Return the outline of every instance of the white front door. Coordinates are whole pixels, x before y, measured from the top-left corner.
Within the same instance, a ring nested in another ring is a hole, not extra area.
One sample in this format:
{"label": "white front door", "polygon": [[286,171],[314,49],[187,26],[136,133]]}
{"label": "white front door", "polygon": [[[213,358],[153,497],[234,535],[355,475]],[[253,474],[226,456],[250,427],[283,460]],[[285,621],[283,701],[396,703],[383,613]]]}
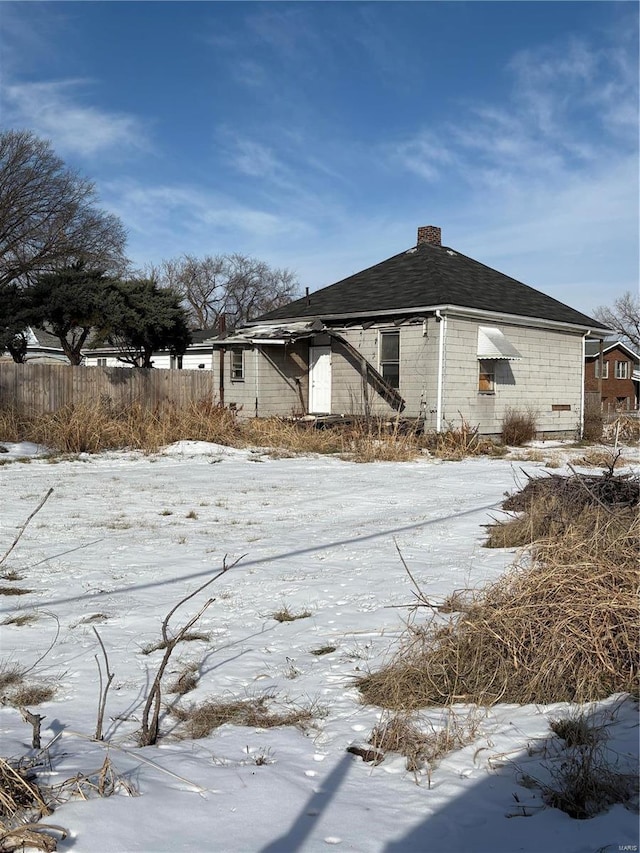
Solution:
{"label": "white front door", "polygon": [[310,346],[309,351],[309,412],[319,414],[331,413],[331,346]]}

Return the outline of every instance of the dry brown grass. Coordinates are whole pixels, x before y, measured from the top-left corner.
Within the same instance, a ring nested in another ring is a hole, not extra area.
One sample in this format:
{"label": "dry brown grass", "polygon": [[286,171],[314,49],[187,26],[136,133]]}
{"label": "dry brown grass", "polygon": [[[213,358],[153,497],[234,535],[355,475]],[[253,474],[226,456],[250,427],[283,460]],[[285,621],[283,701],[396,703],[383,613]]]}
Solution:
{"label": "dry brown grass", "polygon": [[327,645],[313,650],[312,649],[310,653],[315,656],[322,656],[333,653],[337,650],[337,647],[332,645]]}
{"label": "dry brown grass", "polygon": [[621,476],[577,476],[569,477],[553,474],[546,477],[530,478],[522,490],[506,499],[502,504],[503,510],[517,514],[510,518],[488,525],[489,534],[486,546],[491,548],[514,547],[523,547],[539,540],[562,539],[565,531],[571,527],[583,528],[587,538],[596,509],[606,515],[614,511],[620,516],[623,525],[631,519],[640,500],[640,482],[637,478]]}
{"label": "dry brown grass", "polygon": [[443,432],[425,435],[425,447],[436,457],[448,461],[456,461],[470,456],[487,455],[501,455],[504,451],[500,447],[490,440],[479,436],[479,426],[473,427],[461,416],[459,427],[452,422],[447,422],[447,427]]}
{"label": "dry brown grass", "polygon": [[199,666],[195,663],[191,663],[186,665],[174,680],[167,688],[167,693],[174,694],[184,695],[196,688],[198,681],[198,674]]}
{"label": "dry brown grass", "polygon": [[614,454],[609,450],[602,447],[591,447],[583,455],[574,459],[572,464],[582,467],[588,467],[601,468],[605,470],[611,469],[617,466],[618,468],[632,464],[632,460],[625,458],[620,454]]}
{"label": "dry brown grass", "polygon": [[66,831],[61,827],[38,823],[41,817],[51,814],[51,810],[45,801],[43,793],[33,780],[31,772],[17,763],[0,758],[0,851],[16,851],[33,850],[52,851],[56,850],[58,837],[66,837]]}
{"label": "dry brown grass", "polygon": [[281,623],[297,621],[298,620],[307,618],[311,616],[311,612],[307,610],[301,611],[297,613],[292,611],[286,605],[272,614],[272,618]]}
{"label": "dry brown grass", "polygon": [[28,440],[48,447],[51,452],[61,454],[96,453],[104,450],[133,449],[151,453],[179,440],[199,440],[237,447],[258,447],[275,456],[316,453],[337,455],[356,462],[391,461],[409,461],[428,451],[440,459],[454,460],[481,454],[497,455],[501,452],[499,445],[478,436],[478,428],[473,428],[462,418],[459,426],[450,423],[441,434],[423,434],[421,423],[396,419],[369,418],[349,419],[329,425],[313,422],[274,417],[262,418],[240,418],[236,412],[205,401],[179,406],[164,402],[151,410],[136,404],[126,407],[115,407],[107,400],[66,406],[54,413],[39,415],[20,414],[8,408],[0,412],[0,433],[6,441]]}
{"label": "dry brown grass", "polygon": [[21,626],[38,620],[39,616],[35,613],[21,613],[6,618],[1,624],[4,625],[10,625]]}
{"label": "dry brown grass", "polygon": [[21,442],[28,431],[30,424],[30,418],[25,414],[20,412],[14,407],[0,407],[0,434],[4,442]]}
{"label": "dry brown grass", "polygon": [[109,756],[106,756],[101,767],[92,772],[84,773],[79,773],[75,776],[68,779],[56,787],[55,792],[59,800],[61,794],[85,800],[91,799],[96,797],[105,798],[118,794],[123,794],[129,796],[137,796],[139,792],[127,776],[119,772],[115,767]]}
{"label": "dry brown grass", "polygon": [[465,715],[459,715],[448,708],[439,725],[427,724],[413,714],[405,713],[395,714],[380,722],[373,730],[368,742],[377,750],[384,754],[389,752],[399,754],[405,757],[407,770],[414,773],[426,767],[431,768],[444,756],[473,742],[477,735],[479,724],[477,714],[473,711]]}
{"label": "dry brown grass", "polygon": [[624,441],[625,442],[636,442],[640,441],[640,418],[627,415],[620,415],[617,419],[602,428],[602,434],[603,440],[610,442]]}
{"label": "dry brown grass", "polygon": [[[432,614],[427,624],[410,633],[396,658],[388,666],[363,678],[359,686],[367,703],[407,710],[433,705],[466,702],[490,705],[499,701],[520,703],[583,702],[599,699],[617,692],[637,693],[640,640],[637,599],[638,587],[637,556],[640,544],[640,520],[634,508],[622,507],[610,512],[599,506],[586,505],[542,536],[518,564],[496,582],[475,592],[462,615],[453,615],[444,625],[440,616]],[[536,524],[523,520],[522,535],[536,531]],[[549,498],[541,492],[533,515],[542,515],[538,506]]]}
{"label": "dry brown grass", "polygon": [[379,461],[391,461],[402,462],[414,460],[422,454],[425,443],[422,432],[417,423],[406,423],[400,419],[388,420],[377,418],[366,419],[362,418],[342,430],[343,436],[341,458],[359,463],[365,463]]}
{"label": "dry brown grass", "polygon": [[9,693],[6,698],[7,703],[16,707],[35,706],[52,699],[55,694],[55,688],[48,685],[24,684]]}
{"label": "dry brown grass", "polygon": [[269,697],[260,697],[254,699],[225,701],[216,699],[211,699],[188,708],[171,708],[171,714],[180,722],[182,736],[195,739],[206,737],[215,729],[225,724],[262,728],[271,728],[283,726],[293,726],[304,727],[310,724],[317,714],[312,708],[297,708],[287,711],[272,710]]}
{"label": "dry brown grass", "polygon": [[10,581],[17,581],[22,580],[24,576],[20,574],[17,570],[9,569],[0,573],[0,579]]}
{"label": "dry brown grass", "polygon": [[0,588],[0,595],[11,596],[16,596],[28,594],[34,590],[24,588],[14,587],[2,585]]}
{"label": "dry brown grass", "polygon": [[251,445],[294,453],[339,454],[345,450],[344,430],[338,428],[332,429],[317,429],[312,422],[296,421],[273,417],[248,419],[241,422],[241,428],[245,441],[245,445]]}
{"label": "dry brown grass", "polygon": [[24,668],[16,664],[4,662],[0,666],[0,699],[3,699],[8,691],[22,684],[25,672]]}
{"label": "dry brown grass", "polygon": [[527,787],[534,787],[541,790],[542,798],[547,805],[562,810],[574,819],[588,819],[607,810],[613,805],[619,803],[637,810],[638,788],[637,762],[622,756],[607,747],[607,723],[595,721],[593,713],[586,712],[550,721],[550,728],[558,737],[548,741],[545,747],[547,758],[543,763],[544,779],[538,779],[526,774],[521,777],[521,783]]}
{"label": "dry brown grass", "polygon": [[0,667],[0,703],[18,708],[30,705],[38,705],[53,698],[56,689],[50,685],[44,684],[29,683],[25,679],[27,672],[24,668],[16,664],[4,662]]}
{"label": "dry brown grass", "polygon": [[535,439],[537,430],[536,417],[536,413],[531,409],[520,410],[512,408],[508,408],[503,416],[501,434],[503,444],[511,446],[521,446],[526,443]]}
{"label": "dry brown grass", "polygon": [[[210,639],[210,633],[193,631],[191,632],[187,632],[180,638],[179,642],[192,642],[199,641],[208,642]],[[162,640],[141,648],[141,653],[145,655],[153,654],[153,652],[166,649],[171,640],[167,641]]]}
{"label": "dry brown grass", "polygon": [[207,402],[193,403],[180,407],[167,403],[160,404],[153,409],[148,409],[136,404],[126,407],[113,407],[107,400],[66,406],[53,413],[38,415],[19,414],[7,409],[0,412],[0,427],[4,440],[33,441],[61,453],[96,453],[103,450],[126,448],[155,452],[164,446],[179,440],[200,440],[244,446],[237,416],[230,411]]}
{"label": "dry brown grass", "polygon": [[585,401],[585,406],[583,422],[583,432],[582,436],[584,440],[592,442],[599,442],[602,438],[604,421],[600,402],[598,398],[594,399],[588,394]]}

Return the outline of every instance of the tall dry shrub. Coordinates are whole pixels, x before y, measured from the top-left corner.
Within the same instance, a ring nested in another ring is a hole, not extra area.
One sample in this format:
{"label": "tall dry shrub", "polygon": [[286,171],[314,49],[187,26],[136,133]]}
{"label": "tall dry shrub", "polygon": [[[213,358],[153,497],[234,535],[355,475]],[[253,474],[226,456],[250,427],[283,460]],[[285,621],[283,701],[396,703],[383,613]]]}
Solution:
{"label": "tall dry shrub", "polygon": [[519,447],[535,439],[537,431],[536,412],[530,408],[523,410],[512,408],[507,408],[502,418],[501,433],[502,444]]}
{"label": "tall dry shrub", "polygon": [[598,398],[590,394],[585,396],[585,402],[583,428],[583,439],[594,442],[598,442],[602,440],[604,423],[601,404]]}

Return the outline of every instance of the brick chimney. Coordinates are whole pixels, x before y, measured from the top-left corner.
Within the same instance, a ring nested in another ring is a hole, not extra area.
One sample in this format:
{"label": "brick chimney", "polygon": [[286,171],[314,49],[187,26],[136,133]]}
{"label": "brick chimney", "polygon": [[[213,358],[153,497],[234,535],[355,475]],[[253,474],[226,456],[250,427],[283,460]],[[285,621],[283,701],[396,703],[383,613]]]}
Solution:
{"label": "brick chimney", "polygon": [[436,226],[428,225],[430,226],[424,226],[418,227],[417,234],[417,245],[419,246],[425,244],[436,246],[441,246],[441,228]]}

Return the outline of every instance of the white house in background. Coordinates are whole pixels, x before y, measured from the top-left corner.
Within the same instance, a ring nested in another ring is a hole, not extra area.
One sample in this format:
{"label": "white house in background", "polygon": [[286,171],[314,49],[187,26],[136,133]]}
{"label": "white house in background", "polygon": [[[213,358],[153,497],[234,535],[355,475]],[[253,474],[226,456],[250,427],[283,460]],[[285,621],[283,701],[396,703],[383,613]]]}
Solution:
{"label": "white house in background", "polygon": [[211,343],[224,354],[222,360],[214,357],[212,365],[219,401],[251,415],[395,415],[423,419],[425,428],[440,431],[463,417],[485,435],[499,434],[507,409],[533,410],[540,433],[573,436],[583,423],[585,346],[586,337],[605,338],[610,332],[601,323],[534,289],[441,244],[440,227],[419,227],[416,245],[372,267],[275,310]]}
{"label": "white house in background", "polygon": [[[181,358],[171,355],[167,350],[155,352],[152,360],[154,369],[202,369],[211,370],[213,366],[214,351],[211,340],[216,333],[214,329],[192,331],[192,342],[186,352]],[[83,365],[90,367],[131,367],[132,365],[121,360],[119,351],[112,347],[99,347],[83,349]],[[217,351],[215,357],[219,357]]]}

